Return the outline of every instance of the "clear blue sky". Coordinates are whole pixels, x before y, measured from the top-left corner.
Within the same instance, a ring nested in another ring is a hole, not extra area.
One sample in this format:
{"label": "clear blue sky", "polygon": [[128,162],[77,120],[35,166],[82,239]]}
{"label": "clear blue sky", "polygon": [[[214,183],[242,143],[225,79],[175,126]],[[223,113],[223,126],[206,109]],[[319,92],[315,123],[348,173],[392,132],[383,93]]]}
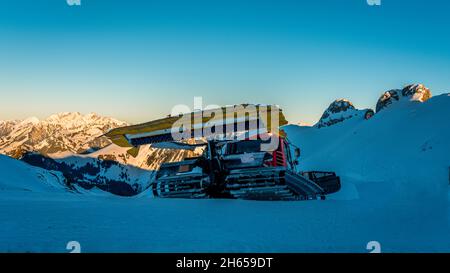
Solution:
{"label": "clear blue sky", "polygon": [[305,121],[314,123],[332,100],[342,97],[349,98],[358,108],[373,107],[382,91],[421,81],[437,93],[450,92],[450,2],[443,0],[383,0],[380,7],[367,6],[366,0],[299,0],[295,1],[197,0],[146,0],[82,0],[82,6],[69,7],[64,0],[0,0],[0,119],[19,119],[31,116],[43,118],[53,113],[65,111],[94,112],[132,122],[146,121],[166,115],[175,104],[193,105],[193,96],[203,96],[206,104],[230,104],[247,102],[280,104],[291,122]]}

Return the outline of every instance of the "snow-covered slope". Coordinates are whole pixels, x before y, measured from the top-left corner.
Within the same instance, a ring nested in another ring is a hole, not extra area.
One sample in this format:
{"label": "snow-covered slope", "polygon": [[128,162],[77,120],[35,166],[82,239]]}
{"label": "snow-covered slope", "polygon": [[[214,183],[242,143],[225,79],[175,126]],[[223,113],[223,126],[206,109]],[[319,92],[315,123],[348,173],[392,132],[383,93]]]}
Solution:
{"label": "snow-covered slope", "polygon": [[126,125],[126,123],[112,118],[104,117],[98,115],[94,113],[83,115],[79,113],[59,113],[51,116],[44,120],[40,120],[34,117],[29,118],[21,121],[4,121],[0,122],[0,153],[19,158],[23,152],[38,152],[42,154],[48,154],[65,152],[80,153],[89,150],[104,147],[111,143],[105,138],[100,136],[107,131],[114,128]]}
{"label": "snow-covered slope", "polygon": [[344,184],[353,183],[376,182],[393,184],[399,192],[409,189],[415,189],[413,194],[419,194],[423,197],[447,194],[450,160],[450,97],[448,93],[432,98],[422,103],[414,100],[402,100],[378,113],[370,120],[354,119],[326,128],[304,127],[292,125],[285,127],[291,141],[302,148],[302,156],[300,160],[300,169],[305,170],[333,170],[342,176]]}
{"label": "snow-covered slope", "polygon": [[44,193],[57,192],[63,192],[69,190],[65,184],[65,178],[60,173],[48,171],[40,168],[34,167],[18,160],[2,155],[0,155],[0,191],[5,192],[17,191],[36,192]]}

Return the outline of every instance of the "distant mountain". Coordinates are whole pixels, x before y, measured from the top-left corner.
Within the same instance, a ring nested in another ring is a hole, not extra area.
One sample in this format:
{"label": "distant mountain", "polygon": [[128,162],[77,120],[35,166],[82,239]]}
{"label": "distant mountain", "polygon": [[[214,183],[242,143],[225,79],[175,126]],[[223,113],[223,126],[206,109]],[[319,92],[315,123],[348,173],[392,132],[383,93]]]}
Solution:
{"label": "distant mountain", "polygon": [[344,121],[351,118],[358,117],[362,119],[366,119],[370,118],[374,114],[373,110],[369,109],[360,110],[356,109],[352,102],[346,99],[339,99],[332,102],[329,106],[324,112],[319,121],[315,126],[319,128],[331,126]]}
{"label": "distant mountain", "polygon": [[44,120],[40,120],[34,117],[29,118],[21,121],[0,121],[0,153],[8,155],[15,158],[19,158],[24,152],[38,152],[44,155],[49,155],[62,152],[79,153],[100,149],[110,144],[110,141],[106,138],[101,136],[107,131],[118,127],[127,125],[127,123],[111,118],[100,116],[94,113],[83,115],[79,113],[59,113],[51,116]]}

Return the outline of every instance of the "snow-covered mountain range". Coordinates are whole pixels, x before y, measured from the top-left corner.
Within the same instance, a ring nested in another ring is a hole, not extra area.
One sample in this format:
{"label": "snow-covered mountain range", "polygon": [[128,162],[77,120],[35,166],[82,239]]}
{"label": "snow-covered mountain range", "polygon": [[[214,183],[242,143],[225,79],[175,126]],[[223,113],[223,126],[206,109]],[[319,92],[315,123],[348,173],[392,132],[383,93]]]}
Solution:
{"label": "snow-covered mountain range", "polygon": [[59,113],[42,120],[33,117],[20,121],[0,121],[0,153],[22,160],[34,166],[41,167],[45,169],[62,173],[68,185],[78,185],[89,189],[96,186],[113,193],[121,195],[134,195],[146,189],[150,183],[152,171],[157,169],[162,162],[178,161],[185,157],[195,155],[195,152],[179,150],[156,149],[148,145],[141,147],[138,155],[135,159],[127,153],[127,149],[119,147],[111,143],[103,134],[114,128],[128,125],[127,123],[113,118],[103,117],[94,113],[83,115],[79,113]]}
{"label": "snow-covered mountain range", "polygon": [[76,112],[74,113],[62,113],[53,115],[43,120],[33,117],[24,120],[6,121],[0,121],[0,153],[8,155],[12,157],[19,158],[22,153],[32,151],[47,155],[64,152],[81,153],[102,148],[110,144],[110,143],[105,137],[101,137],[105,132],[111,129],[127,125],[127,123],[111,118],[101,116],[94,113],[83,115]]}
{"label": "snow-covered mountain range", "polygon": [[53,115],[44,120],[40,120],[34,117],[19,121],[0,121],[0,154],[4,154],[16,158],[20,158],[26,153],[31,152],[40,154],[63,162],[65,158],[84,158],[84,162],[87,158],[115,161],[121,164],[128,165],[148,170],[156,170],[162,162],[179,160],[187,156],[191,156],[195,154],[190,151],[182,151],[163,149],[156,149],[149,146],[151,145],[142,146],[137,157],[135,158],[126,153],[127,149],[112,145],[110,141],[101,135],[114,128],[128,125],[127,123],[113,118],[104,117],[94,113],[84,115],[77,113],[62,113]]}

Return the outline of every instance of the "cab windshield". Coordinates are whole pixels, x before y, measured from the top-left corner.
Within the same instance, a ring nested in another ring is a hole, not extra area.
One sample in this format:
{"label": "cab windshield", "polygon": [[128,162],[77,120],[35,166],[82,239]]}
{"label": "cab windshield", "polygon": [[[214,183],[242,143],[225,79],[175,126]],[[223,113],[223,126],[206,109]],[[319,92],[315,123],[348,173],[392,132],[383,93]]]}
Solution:
{"label": "cab windshield", "polygon": [[261,152],[261,144],[264,143],[260,140],[246,140],[244,141],[243,141],[227,143],[225,150],[225,154],[239,154],[250,153]]}

